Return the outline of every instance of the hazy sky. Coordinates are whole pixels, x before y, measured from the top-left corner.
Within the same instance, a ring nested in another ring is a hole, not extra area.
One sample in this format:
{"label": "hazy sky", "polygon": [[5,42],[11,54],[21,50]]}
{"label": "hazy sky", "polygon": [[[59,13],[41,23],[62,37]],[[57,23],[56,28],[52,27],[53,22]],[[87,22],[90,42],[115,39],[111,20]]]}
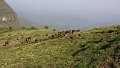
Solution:
{"label": "hazy sky", "polygon": [[[107,25],[120,24],[120,0],[5,0],[16,12],[20,17],[23,17],[27,19],[33,19],[32,21],[36,24],[44,25],[49,24],[51,26],[57,25],[55,26],[57,26],[61,24],[61,23],[64,24],[60,26],[66,25],[69,24],[68,26],[70,26],[70,25],[74,27],[74,24],[77,27],[79,27],[79,25],[84,25],[88,27],[91,26]],[[53,22],[55,23],[52,23]]]}

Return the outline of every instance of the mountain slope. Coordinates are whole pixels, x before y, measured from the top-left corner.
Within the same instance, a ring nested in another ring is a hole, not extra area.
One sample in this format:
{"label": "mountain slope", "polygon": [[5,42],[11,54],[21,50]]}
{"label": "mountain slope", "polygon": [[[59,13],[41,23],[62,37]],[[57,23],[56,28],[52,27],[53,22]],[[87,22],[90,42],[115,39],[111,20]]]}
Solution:
{"label": "mountain slope", "polygon": [[16,14],[13,10],[4,0],[0,0],[0,28],[18,28],[19,26],[18,19]]}
{"label": "mountain slope", "polygon": [[44,29],[38,30],[29,29],[31,30],[22,29],[20,30],[3,33],[0,34],[0,67],[5,68],[48,68],[119,68],[120,66],[119,62],[120,63],[119,59],[120,55],[120,26],[109,26],[111,27],[96,28],[91,30],[80,32],[79,30],[65,31],[57,31]]}

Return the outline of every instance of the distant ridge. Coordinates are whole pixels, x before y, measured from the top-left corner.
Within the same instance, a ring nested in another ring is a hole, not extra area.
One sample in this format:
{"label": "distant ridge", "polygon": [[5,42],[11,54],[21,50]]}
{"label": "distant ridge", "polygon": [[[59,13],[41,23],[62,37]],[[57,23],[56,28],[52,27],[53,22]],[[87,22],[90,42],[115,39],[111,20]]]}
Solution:
{"label": "distant ridge", "polygon": [[19,27],[19,24],[18,19],[16,14],[13,10],[4,0],[0,0],[0,28],[14,28],[14,29]]}

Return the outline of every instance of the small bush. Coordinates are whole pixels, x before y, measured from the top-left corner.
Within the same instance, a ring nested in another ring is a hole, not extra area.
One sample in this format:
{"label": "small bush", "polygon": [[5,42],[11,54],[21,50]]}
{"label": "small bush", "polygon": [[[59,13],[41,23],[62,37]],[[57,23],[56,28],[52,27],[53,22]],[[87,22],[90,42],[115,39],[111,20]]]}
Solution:
{"label": "small bush", "polygon": [[56,31],[56,29],[53,29],[53,31]]}
{"label": "small bush", "polygon": [[32,27],[29,29],[38,29],[36,27]]}
{"label": "small bush", "polygon": [[49,27],[48,26],[44,26],[44,29],[49,29]]}
{"label": "small bush", "polygon": [[26,29],[26,27],[22,27],[22,29]]}

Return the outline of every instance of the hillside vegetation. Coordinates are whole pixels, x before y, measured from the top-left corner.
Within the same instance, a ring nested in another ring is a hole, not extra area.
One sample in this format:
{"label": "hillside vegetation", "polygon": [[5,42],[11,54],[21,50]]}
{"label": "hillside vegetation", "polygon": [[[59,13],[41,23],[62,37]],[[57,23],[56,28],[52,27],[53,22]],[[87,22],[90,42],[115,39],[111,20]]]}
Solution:
{"label": "hillside vegetation", "polygon": [[93,30],[83,31],[76,30],[66,31],[61,31],[46,29],[39,29],[41,30],[33,29],[20,29],[15,31],[11,31],[0,33],[0,68],[120,68],[120,26],[108,26],[110,27],[97,28],[91,29]]}

